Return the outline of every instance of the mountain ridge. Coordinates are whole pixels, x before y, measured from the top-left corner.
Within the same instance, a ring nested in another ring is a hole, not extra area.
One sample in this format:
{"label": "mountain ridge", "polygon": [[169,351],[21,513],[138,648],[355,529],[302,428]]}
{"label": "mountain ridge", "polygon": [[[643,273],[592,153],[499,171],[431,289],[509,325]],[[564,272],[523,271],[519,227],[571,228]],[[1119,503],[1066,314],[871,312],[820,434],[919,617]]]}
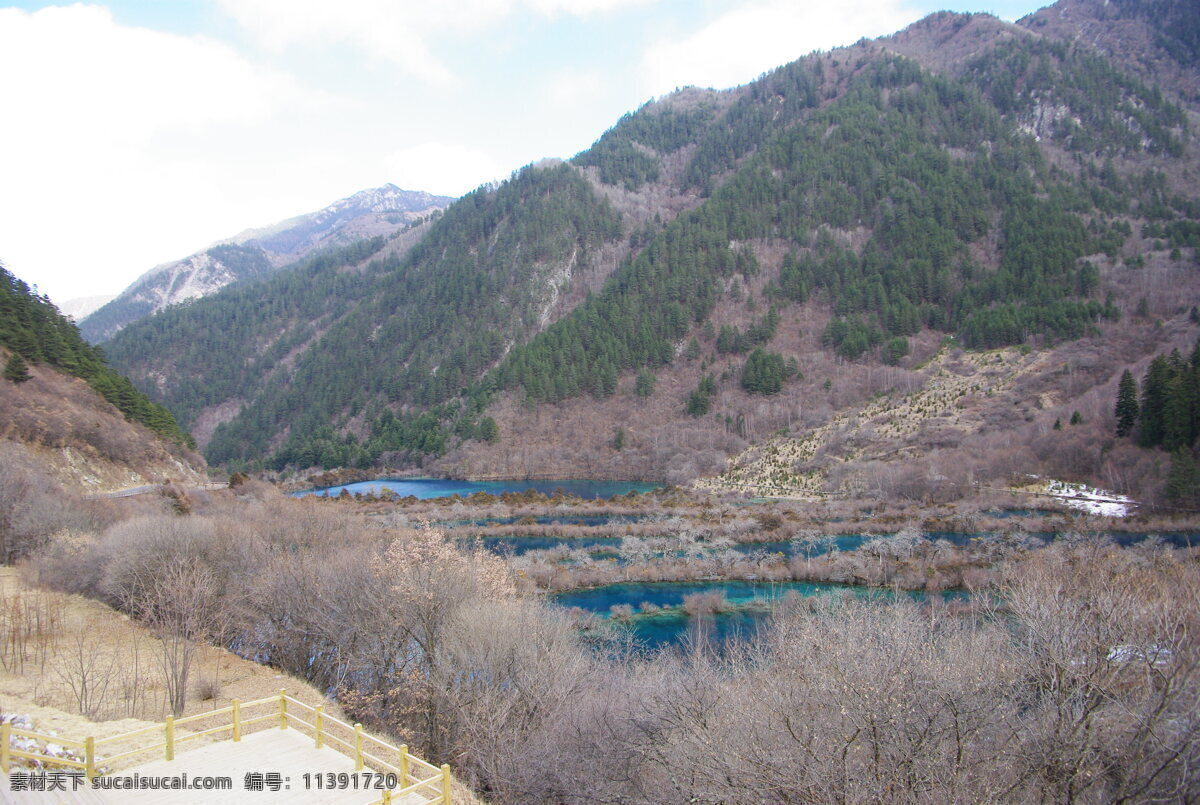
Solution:
{"label": "mountain ridge", "polygon": [[424,192],[403,190],[390,183],[380,187],[362,190],[316,211],[299,215],[265,227],[248,229],[185,258],[160,264],[142,275],[116,297],[81,319],[79,326],[86,339],[96,344],[107,340],[130,323],[174,305],[207,296],[229,284],[263,277],[316,251],[364,238],[393,234],[415,220],[445,208],[453,199]]}

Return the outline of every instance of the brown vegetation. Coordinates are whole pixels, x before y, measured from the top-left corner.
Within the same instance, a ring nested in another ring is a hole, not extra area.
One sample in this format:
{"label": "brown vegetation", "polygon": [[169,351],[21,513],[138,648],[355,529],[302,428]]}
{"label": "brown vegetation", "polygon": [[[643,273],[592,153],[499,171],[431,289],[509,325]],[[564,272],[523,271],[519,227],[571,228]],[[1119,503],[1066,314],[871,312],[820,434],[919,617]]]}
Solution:
{"label": "brown vegetation", "polygon": [[[72,737],[114,734],[160,719],[171,712],[162,643],[155,634],[97,601],[28,586],[11,567],[0,570],[0,634],[4,641],[0,661],[0,710],[6,713],[32,713],[39,728],[51,728]],[[197,689],[188,699],[184,712],[188,715],[227,705],[233,697],[247,701],[270,695],[285,686],[291,695],[313,704],[322,702],[320,694],[299,679],[282,676],[278,671],[241,658],[219,647],[197,644],[193,665],[209,685],[207,697]]]}
{"label": "brown vegetation", "polygon": [[[137,594],[174,575],[191,574],[171,589],[201,592],[204,626],[168,625],[179,635],[204,635],[338,693],[349,714],[447,763],[494,802],[872,802],[1189,800],[1200,795],[1189,769],[1200,757],[1200,652],[1194,639],[1200,580],[1195,554],[1151,544],[1125,550],[1085,537],[1035,549],[1018,538],[983,541],[961,549],[922,539],[914,526],[849,553],[788,560],[712,550],[717,572],[732,576],[751,566],[760,574],[775,564],[789,579],[845,575],[871,583],[913,586],[992,585],[973,607],[841,599],[785,602],[755,641],[720,652],[707,649],[700,629],[690,651],[643,655],[617,641],[589,648],[564,612],[543,602],[520,581],[521,561],[457,548],[441,530],[369,525],[355,507],[329,501],[279,499],[249,480],[234,490],[196,495],[192,514],[157,513],[114,523],[93,539],[56,537],[28,566],[46,584],[87,592],[155,622]],[[729,515],[696,501],[659,541],[631,539],[626,573],[638,578],[664,565],[650,554],[684,549],[701,529],[731,526],[769,538],[825,539],[787,506]],[[687,603],[700,616],[726,608],[719,596],[698,596]],[[665,560],[698,563],[698,555]]]}
{"label": "brown vegetation", "polygon": [[143,426],[128,421],[84,381],[42,365],[31,380],[19,384],[6,382],[0,385],[0,443],[16,442],[44,463],[46,472],[60,482],[77,489],[98,492],[161,482],[172,478],[190,483],[203,483],[204,460],[198,454],[162,439]]}

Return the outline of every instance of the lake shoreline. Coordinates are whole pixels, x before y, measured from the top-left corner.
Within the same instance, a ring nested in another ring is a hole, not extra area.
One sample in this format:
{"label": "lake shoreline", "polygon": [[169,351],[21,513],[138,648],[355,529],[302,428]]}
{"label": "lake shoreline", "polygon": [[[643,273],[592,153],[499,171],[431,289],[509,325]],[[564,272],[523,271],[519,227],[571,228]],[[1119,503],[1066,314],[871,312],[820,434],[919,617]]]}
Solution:
{"label": "lake shoreline", "polygon": [[378,468],[363,470],[352,468],[337,468],[300,479],[275,482],[278,487],[287,494],[316,491],[356,483],[376,481],[443,481],[467,483],[509,482],[516,483],[530,482],[543,483],[564,480],[572,482],[625,483],[666,486],[668,482],[660,478],[598,477],[589,476],[564,479],[555,474],[533,473],[519,477],[497,474],[438,474],[416,469],[404,470],[389,468]]}

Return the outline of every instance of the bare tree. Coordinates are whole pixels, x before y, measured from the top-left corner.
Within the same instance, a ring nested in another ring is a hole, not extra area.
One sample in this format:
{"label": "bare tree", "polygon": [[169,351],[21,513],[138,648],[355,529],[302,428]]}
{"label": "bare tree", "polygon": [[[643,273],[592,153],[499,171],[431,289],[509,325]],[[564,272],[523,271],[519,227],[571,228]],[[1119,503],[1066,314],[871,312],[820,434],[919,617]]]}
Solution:
{"label": "bare tree", "polygon": [[220,621],[217,583],[212,570],[195,562],[176,561],[166,565],[153,579],[147,579],[137,600],[136,616],[150,627],[160,642],[162,671],[169,707],[175,716],[181,715],[186,707],[189,676],[198,647],[207,643]]}
{"label": "bare tree", "polygon": [[97,619],[92,619],[79,627],[69,636],[51,664],[55,677],[69,689],[78,712],[94,720],[100,719],[106,714],[110,689],[120,676],[117,659],[109,647],[112,638],[104,634],[105,626]]}

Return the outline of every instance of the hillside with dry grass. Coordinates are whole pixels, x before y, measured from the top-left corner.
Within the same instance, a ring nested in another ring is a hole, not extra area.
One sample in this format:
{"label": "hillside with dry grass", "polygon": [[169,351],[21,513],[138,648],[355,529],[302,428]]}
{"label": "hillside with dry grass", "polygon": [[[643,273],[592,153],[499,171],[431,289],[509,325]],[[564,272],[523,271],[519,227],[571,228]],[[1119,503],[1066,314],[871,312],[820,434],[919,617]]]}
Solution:
{"label": "hillside with dry grass", "polygon": [[[97,601],[34,587],[14,568],[3,566],[0,570],[0,617],[5,641],[0,655],[0,712],[30,714],[39,730],[53,730],[74,738],[124,733],[161,720],[172,713],[162,659],[162,639],[143,625]],[[325,697],[305,682],[211,645],[199,644],[187,682],[186,703],[180,715],[190,715],[230,705],[233,698],[249,701],[270,696],[285,687],[291,696],[312,705],[326,703]]]}
{"label": "hillside with dry grass", "polygon": [[[57,481],[80,492],[97,493],[175,480],[190,485],[205,482],[203,458],[190,449],[164,440],[144,426],[128,420],[84,381],[44,365],[30,368],[31,379],[20,383],[0,380],[0,437],[37,457]],[[10,353],[0,348],[0,360],[6,360]]]}

